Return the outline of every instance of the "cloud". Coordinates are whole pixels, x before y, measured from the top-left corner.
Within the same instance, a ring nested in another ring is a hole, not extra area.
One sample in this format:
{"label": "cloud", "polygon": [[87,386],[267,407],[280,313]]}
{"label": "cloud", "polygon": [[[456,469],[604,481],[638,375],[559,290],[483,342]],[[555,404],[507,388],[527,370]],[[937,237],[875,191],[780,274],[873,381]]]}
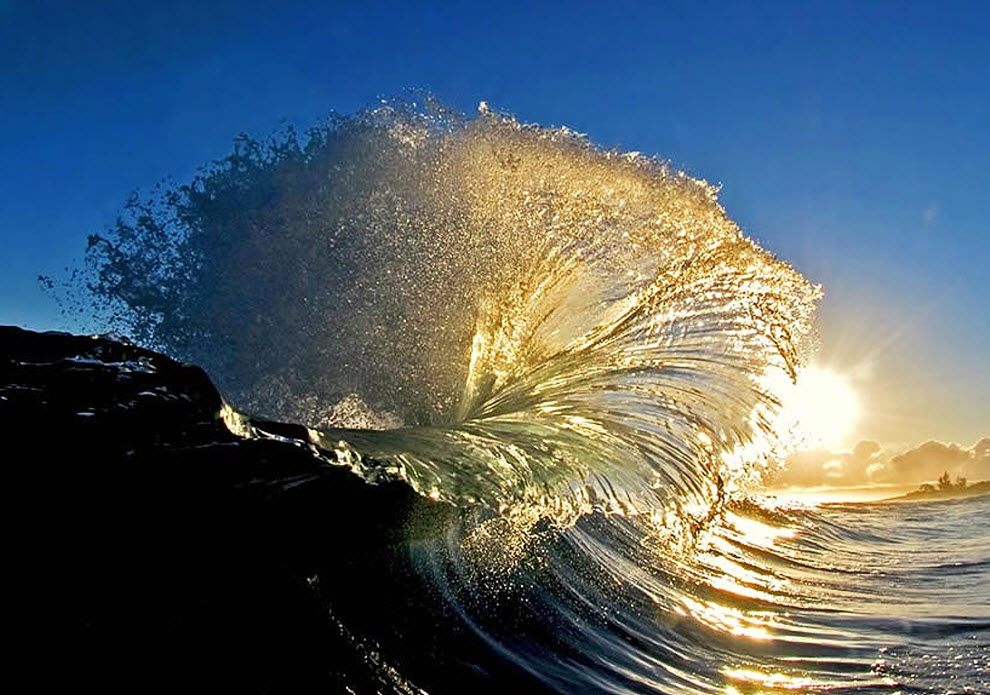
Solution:
{"label": "cloud", "polygon": [[922,212],[922,221],[927,225],[933,224],[938,218],[940,214],[940,207],[937,203],[933,202],[928,204]]}
{"label": "cloud", "polygon": [[840,452],[820,450],[798,452],[788,457],[783,468],[769,480],[772,487],[851,486],[879,483],[913,485],[935,480],[944,472],[948,472],[952,478],[963,477],[971,482],[990,479],[990,437],[985,437],[969,448],[953,443],[928,441],[902,452],[894,454],[886,452],[878,442],[869,440],[860,441],[851,451]]}
{"label": "cloud", "polygon": [[883,471],[884,477],[895,480],[909,478],[913,481],[920,479],[928,480],[936,478],[944,472],[964,476],[968,471],[974,458],[974,452],[952,443],[948,444],[936,441],[928,441],[899,455],[892,457]]}
{"label": "cloud", "polygon": [[983,460],[990,459],[990,437],[985,437],[976,443],[973,448],[976,459],[981,459]]}
{"label": "cloud", "polygon": [[885,460],[884,451],[877,441],[865,440],[860,442],[850,452],[836,452],[824,449],[797,452],[788,458],[783,469],[774,476],[772,483],[776,486],[812,486],[827,485],[842,486],[863,484],[869,481],[869,472],[883,466]]}

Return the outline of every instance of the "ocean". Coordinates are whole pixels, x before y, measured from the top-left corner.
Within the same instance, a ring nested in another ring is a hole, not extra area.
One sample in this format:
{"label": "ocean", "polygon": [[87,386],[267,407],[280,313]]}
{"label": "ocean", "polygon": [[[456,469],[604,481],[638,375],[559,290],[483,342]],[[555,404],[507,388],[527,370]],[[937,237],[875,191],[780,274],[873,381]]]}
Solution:
{"label": "ocean", "polygon": [[[600,149],[572,130],[524,124],[482,106],[477,117],[457,114],[429,99],[389,103],[299,134],[289,128],[263,142],[241,137],[230,156],[206,168],[191,183],[131,201],[116,226],[91,240],[72,298],[117,335],[204,369],[220,395],[205,397],[198,434],[170,439],[157,430],[193,407],[157,356],[104,357],[125,347],[74,347],[49,363],[59,376],[99,368],[114,407],[42,414],[101,451],[152,401],[169,414],[141,425],[147,437],[114,453],[139,484],[154,509],[172,509],[154,479],[168,480],[168,494],[197,511],[172,530],[155,520],[153,537],[168,550],[169,582],[143,542],[136,545],[154,592],[128,586],[127,604],[140,610],[164,597],[169,610],[143,623],[96,585],[136,575],[112,542],[77,598],[106,650],[123,649],[125,633],[154,638],[156,657],[134,655],[128,673],[169,667],[177,685],[207,668],[212,686],[259,692],[532,693],[990,693],[990,498],[933,502],[810,505],[758,495],[756,489],[794,443],[779,421],[779,377],[793,379],[815,349],[813,314],[821,289],[745,235],[718,204],[718,189],[650,156]],[[240,657],[210,660],[211,636],[238,644]],[[119,478],[110,475],[90,493],[120,505]],[[29,400],[55,386],[21,386],[4,397]],[[132,501],[126,507],[139,529],[151,516]],[[31,361],[22,355],[10,362],[11,385]],[[120,394],[114,389],[146,379],[158,385]],[[86,439],[112,412],[116,428]],[[116,609],[93,610],[91,590]]]}

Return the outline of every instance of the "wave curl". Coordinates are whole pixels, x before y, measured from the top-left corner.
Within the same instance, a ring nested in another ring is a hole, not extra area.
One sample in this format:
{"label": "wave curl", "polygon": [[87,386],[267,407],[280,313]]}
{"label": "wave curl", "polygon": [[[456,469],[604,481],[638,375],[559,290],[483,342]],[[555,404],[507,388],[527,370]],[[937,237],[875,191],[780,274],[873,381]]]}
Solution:
{"label": "wave curl", "polygon": [[703,510],[720,496],[741,447],[755,460],[774,438],[770,416],[777,402],[765,376],[774,371],[795,372],[819,289],[742,234],[717,202],[716,189],[652,157],[599,149],[571,130],[528,125],[483,107],[470,119],[428,100],[384,104],[351,117],[335,117],[301,137],[290,128],[263,143],[241,136],[230,156],[203,170],[192,183],[164,190],[152,200],[131,199],[125,216],[106,234],[90,238],[89,288],[116,328],[183,359],[204,365],[234,407],[265,417],[298,422],[313,428],[312,441],[367,476],[398,475],[427,496],[500,508],[520,500],[577,510],[643,511],[670,503]]}

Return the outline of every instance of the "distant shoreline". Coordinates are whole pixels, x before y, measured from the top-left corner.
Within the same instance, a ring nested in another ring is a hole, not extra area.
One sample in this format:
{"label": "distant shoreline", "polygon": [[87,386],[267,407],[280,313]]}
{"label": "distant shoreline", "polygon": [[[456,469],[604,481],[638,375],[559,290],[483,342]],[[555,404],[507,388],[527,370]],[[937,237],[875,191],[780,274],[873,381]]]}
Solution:
{"label": "distant shoreline", "polygon": [[918,490],[899,496],[877,500],[884,503],[892,502],[935,501],[974,497],[990,493],[990,481],[981,481],[962,488],[955,487],[947,490],[938,489],[932,490]]}
{"label": "distant shoreline", "polygon": [[921,489],[910,489],[900,486],[885,490],[871,487],[796,489],[773,489],[763,490],[760,494],[764,497],[794,501],[799,503],[811,500],[813,504],[825,506],[838,505],[863,505],[933,501],[944,501],[974,497],[990,494],[990,481],[980,481],[962,488],[925,490]]}

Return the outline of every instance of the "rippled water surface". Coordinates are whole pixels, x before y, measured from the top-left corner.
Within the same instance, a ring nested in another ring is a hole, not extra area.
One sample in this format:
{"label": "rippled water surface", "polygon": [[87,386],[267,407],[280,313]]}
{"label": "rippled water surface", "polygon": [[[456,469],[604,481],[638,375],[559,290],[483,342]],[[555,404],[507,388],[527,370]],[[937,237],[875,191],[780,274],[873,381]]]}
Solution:
{"label": "rippled water surface", "polygon": [[985,530],[990,497],[935,503],[847,505],[801,508],[735,503],[689,548],[682,547],[644,519],[592,516],[561,533],[519,539],[504,520],[491,521],[502,528],[481,530],[481,538],[455,536],[443,551],[424,551],[423,565],[457,608],[459,615],[513,660],[560,692],[777,693],[790,692],[939,693],[990,692],[990,540]]}

